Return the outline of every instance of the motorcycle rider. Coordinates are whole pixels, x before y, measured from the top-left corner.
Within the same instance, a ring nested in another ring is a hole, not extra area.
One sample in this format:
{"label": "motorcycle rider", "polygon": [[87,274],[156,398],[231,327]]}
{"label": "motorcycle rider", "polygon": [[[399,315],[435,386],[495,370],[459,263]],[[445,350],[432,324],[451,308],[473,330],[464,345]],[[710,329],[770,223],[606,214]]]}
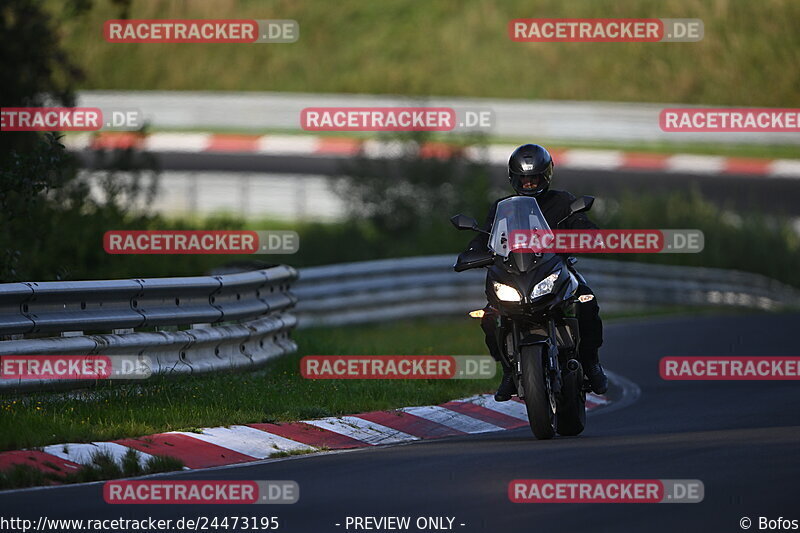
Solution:
{"label": "motorcycle rider", "polygon": [[[508,179],[516,194],[535,197],[550,228],[556,229],[599,229],[584,213],[577,213],[565,219],[558,228],[556,224],[570,214],[570,205],[576,198],[568,192],[550,189],[554,165],[551,155],[543,146],[532,144],[519,146],[511,155],[508,164]],[[580,361],[593,391],[599,394],[605,393],[608,386],[607,378],[599,362],[598,350],[602,344],[602,325],[597,300],[581,275],[571,268],[579,282],[576,295],[592,296],[576,303],[576,313],[579,325],[580,341],[578,349]],[[516,392],[512,369],[501,356],[497,333],[496,311],[487,305],[481,324],[489,352],[503,367],[503,376],[495,397],[495,401],[508,401]],[[488,233],[479,233],[470,242],[467,251],[474,250],[486,251],[488,244]],[[495,202],[488,214],[483,229],[490,232],[494,220],[498,203],[506,198],[501,198]]]}

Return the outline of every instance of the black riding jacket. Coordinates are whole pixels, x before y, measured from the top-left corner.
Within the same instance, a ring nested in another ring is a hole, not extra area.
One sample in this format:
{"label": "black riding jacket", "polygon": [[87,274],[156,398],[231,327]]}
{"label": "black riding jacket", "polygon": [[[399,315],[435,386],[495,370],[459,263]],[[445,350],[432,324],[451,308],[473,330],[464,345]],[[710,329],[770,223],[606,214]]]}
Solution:
{"label": "black riding jacket", "polygon": [[[570,213],[570,205],[576,198],[570,192],[557,190],[548,190],[536,199],[549,226],[553,229],[600,229],[583,213],[577,213],[566,219],[560,226],[556,227],[557,223]],[[478,250],[485,251],[488,246],[489,235],[485,233],[478,233],[470,242],[467,250]],[[483,228],[486,232],[490,232],[496,213],[498,203],[511,196],[496,200],[487,216]]]}

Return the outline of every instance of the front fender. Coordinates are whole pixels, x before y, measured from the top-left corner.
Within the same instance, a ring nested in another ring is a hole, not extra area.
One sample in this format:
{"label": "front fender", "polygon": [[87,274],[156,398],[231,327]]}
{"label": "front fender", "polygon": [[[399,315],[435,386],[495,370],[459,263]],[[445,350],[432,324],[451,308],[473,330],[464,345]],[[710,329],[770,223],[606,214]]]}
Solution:
{"label": "front fender", "polygon": [[534,333],[529,333],[520,340],[518,344],[520,346],[529,346],[539,344],[550,345],[551,342],[548,336]]}

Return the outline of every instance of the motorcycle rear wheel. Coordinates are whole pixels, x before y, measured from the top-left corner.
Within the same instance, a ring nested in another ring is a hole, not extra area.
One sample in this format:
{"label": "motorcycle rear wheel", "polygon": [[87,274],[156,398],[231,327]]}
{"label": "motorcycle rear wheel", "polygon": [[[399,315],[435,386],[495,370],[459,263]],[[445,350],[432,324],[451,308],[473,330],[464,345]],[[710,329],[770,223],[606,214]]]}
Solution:
{"label": "motorcycle rear wheel", "polygon": [[585,394],[583,390],[583,382],[584,380],[582,368],[579,367],[575,372],[565,373],[562,383],[562,392],[557,411],[557,432],[563,436],[576,436],[583,432],[586,423]]}

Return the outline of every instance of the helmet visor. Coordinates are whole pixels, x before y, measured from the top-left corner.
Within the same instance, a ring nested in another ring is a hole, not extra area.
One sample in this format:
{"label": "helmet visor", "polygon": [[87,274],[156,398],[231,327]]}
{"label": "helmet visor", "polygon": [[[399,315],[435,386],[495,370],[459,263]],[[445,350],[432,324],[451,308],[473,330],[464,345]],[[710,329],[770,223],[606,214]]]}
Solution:
{"label": "helmet visor", "polygon": [[519,188],[524,191],[528,191],[532,192],[538,189],[543,183],[543,177],[540,175],[534,175],[532,176],[519,176],[518,180]]}
{"label": "helmet visor", "polygon": [[547,177],[547,173],[542,173],[527,175],[512,173],[512,185],[520,194],[535,193],[542,190],[547,187],[548,183]]}

